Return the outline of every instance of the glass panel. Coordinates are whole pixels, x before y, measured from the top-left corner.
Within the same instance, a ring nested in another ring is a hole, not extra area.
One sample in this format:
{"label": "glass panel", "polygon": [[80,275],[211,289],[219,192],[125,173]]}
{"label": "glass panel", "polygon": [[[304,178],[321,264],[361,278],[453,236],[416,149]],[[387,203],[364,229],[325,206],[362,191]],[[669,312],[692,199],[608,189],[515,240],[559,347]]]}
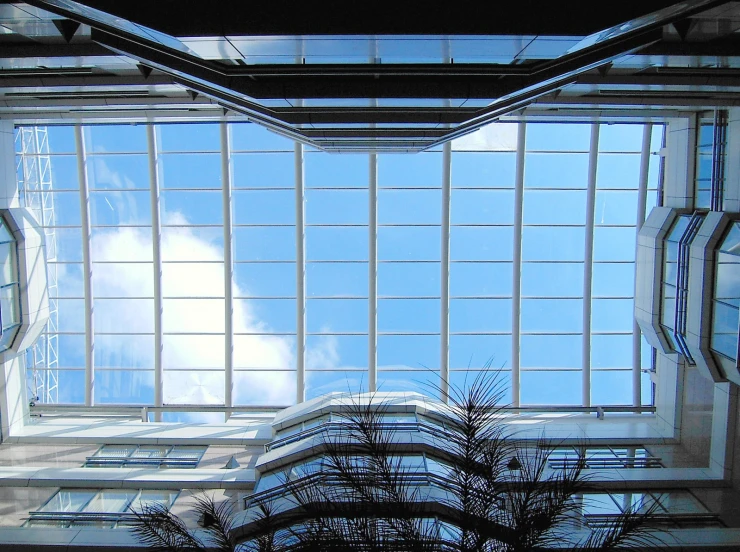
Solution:
{"label": "glass panel", "polygon": [[740,306],[740,257],[722,252],[717,254],[716,277],[715,298],[720,300],[725,303],[735,306]]}
{"label": "glass panel", "polygon": [[634,316],[634,303],[632,299],[593,299],[591,318],[593,332],[632,332]]}
{"label": "glass panel", "polygon": [[42,507],[37,511],[44,512],[79,512],[93,497],[97,493],[94,491],[70,491],[60,490]]}
{"label": "glass panel", "polygon": [[[309,260],[368,260],[368,227],[308,227],[306,231],[306,255]],[[378,232],[378,251],[380,256],[383,249],[383,231],[388,229],[380,228]]]}
{"label": "glass panel", "polygon": [[337,391],[351,393],[355,393],[367,391],[368,387],[368,377],[366,372],[362,371],[347,371],[336,370],[332,371],[311,371],[306,373],[306,400],[328,393]]}
{"label": "glass panel", "polygon": [[306,341],[306,357],[305,362],[307,370],[347,370],[358,369],[367,370],[368,360],[368,337],[364,335],[308,335]]}
{"label": "glass panel", "polygon": [[[272,369],[291,370],[295,369],[295,336],[254,335],[234,335],[233,340],[233,361],[235,369]],[[237,328],[242,332],[245,328]],[[256,329],[265,330],[261,327]]]}
{"label": "glass panel", "polygon": [[[261,405],[270,404],[279,406],[294,404],[296,392],[296,372],[274,371],[236,371],[234,375],[234,387],[233,398],[235,405]],[[306,372],[306,382],[311,381],[315,372]],[[346,389],[339,386],[326,392]],[[318,372],[323,375],[327,372]]]}
{"label": "glass panel", "polygon": [[592,295],[595,297],[632,297],[634,293],[635,267],[635,263],[594,263],[592,270]]}
{"label": "glass panel", "polygon": [[[499,188],[513,188],[515,180],[516,154],[500,152],[490,153],[459,153],[455,152],[452,154],[451,183],[452,187]],[[511,125],[514,129],[516,135],[516,125]],[[457,148],[453,141],[453,150]]]}
{"label": "glass panel", "polygon": [[522,371],[520,375],[521,387],[521,404],[538,405],[581,405],[581,396],[582,376],[581,371],[564,371],[548,370],[546,371]]}
{"label": "glass panel", "polygon": [[[368,263],[313,263],[306,266],[306,284],[308,296],[320,296],[331,297],[354,296],[366,297],[368,293]],[[295,287],[290,294],[295,295]]]}
{"label": "glass panel", "polygon": [[290,190],[238,190],[233,192],[233,224],[295,224],[295,193]]}
{"label": "glass panel", "polygon": [[[295,260],[296,252],[296,231],[294,227],[235,227],[233,233],[234,261],[241,261],[258,260],[263,261],[268,260],[272,261]],[[312,235],[313,231],[318,229],[310,228],[306,230],[308,236]]]}
{"label": "glass panel", "polygon": [[512,300],[508,299],[451,299],[450,304],[450,331],[455,332],[511,332],[511,327]]}
{"label": "glass panel", "polygon": [[[450,267],[449,293],[451,297],[470,296],[498,296],[511,297],[513,290],[513,268],[512,263],[477,263],[453,262]],[[434,267],[438,273],[440,267]]]}
{"label": "glass panel", "polygon": [[377,339],[377,361],[378,369],[393,370],[407,369],[422,370],[437,366],[439,362],[440,337],[436,335],[379,335]]}
{"label": "glass panel", "polygon": [[[497,260],[509,261],[513,259],[513,227],[470,227],[458,226],[450,228],[450,256],[452,261],[471,260]],[[436,240],[428,245],[436,250],[436,258],[439,259],[440,239],[437,235]]]}
{"label": "glass panel", "polygon": [[[328,155],[316,152],[307,152],[304,158],[305,186],[309,188],[314,187],[367,187],[369,180],[369,157],[365,155],[350,154],[346,155]],[[292,172],[293,164],[292,158],[289,164]]]}
{"label": "glass panel", "polygon": [[135,500],[130,504],[130,509],[136,512],[141,512],[144,508],[159,505],[169,508],[174,501],[178,493],[175,491],[151,490],[142,490]]}
{"label": "glass panel", "polygon": [[[223,404],[225,383],[223,372],[205,371],[165,370],[163,374],[163,386],[164,402],[174,404]],[[261,385],[258,389],[260,393],[265,393],[265,387]],[[187,420],[192,421],[199,420],[188,414]],[[264,394],[262,399],[269,399],[268,395]],[[267,404],[266,400],[261,404]],[[223,420],[223,416],[219,417]]]}
{"label": "glass panel", "polygon": [[0,285],[5,285],[18,281],[18,274],[15,265],[15,258],[16,244],[12,242],[0,244]]}
{"label": "glass panel", "polygon": [[739,317],[738,308],[734,307],[715,301],[714,306],[712,333],[712,348],[733,360],[737,360],[738,348],[738,319]]}
{"label": "glass panel", "polygon": [[526,144],[527,150],[558,151],[588,151],[590,146],[591,128],[591,124],[537,123],[528,123],[527,127]]}
{"label": "glass panel", "polygon": [[542,224],[553,225],[581,225],[585,223],[586,191],[556,191],[526,190],[524,194],[523,221],[525,225]]}
{"label": "glass panel", "polygon": [[522,299],[521,304],[521,332],[567,333],[571,332],[578,333],[582,332],[582,299]]}
{"label": "glass panel", "polygon": [[[441,233],[439,227],[379,227],[378,232],[378,260],[427,260],[436,261],[440,260],[440,247]],[[363,251],[368,250],[366,242]],[[364,238],[367,242],[367,233]]]}
{"label": "glass panel", "polygon": [[538,369],[549,368],[558,368],[579,369],[583,367],[582,356],[582,336],[578,335],[522,335],[520,349],[520,366],[525,369],[534,368]]}
{"label": "glass panel", "polygon": [[162,293],[164,297],[224,297],[224,290],[223,263],[188,263],[180,262],[176,263],[164,262],[162,266]]}
{"label": "glass panel", "polygon": [[638,191],[606,191],[600,190],[596,192],[594,213],[596,225],[636,225]]}
{"label": "glass panel", "polygon": [[521,274],[521,296],[542,297],[581,297],[583,293],[583,285],[584,267],[583,263],[529,263],[522,263]]}
{"label": "glass panel", "polygon": [[379,332],[439,332],[440,325],[441,307],[440,300],[436,299],[379,299],[377,313],[377,326]]}
{"label": "glass panel", "polygon": [[[146,125],[138,125],[118,124],[116,125],[91,125],[82,127],[85,144],[88,154],[115,152],[147,152]],[[57,151],[57,145],[50,141],[50,145]],[[67,128],[72,130],[71,126]]]}
{"label": "glass panel", "polygon": [[95,314],[94,323],[94,332],[99,333],[118,333],[127,332],[154,333],[154,299],[134,299],[128,298],[126,299],[94,299],[93,306]]}
{"label": "glass panel", "polygon": [[[154,297],[153,278],[154,271],[152,263],[93,263],[92,276],[93,292],[96,297],[124,297],[129,296]],[[74,285],[74,289],[79,289],[79,296],[82,296],[82,265],[59,265],[63,270],[58,271],[58,286],[65,286]],[[72,278],[72,282],[64,280]]]}
{"label": "glass panel", "polygon": [[[105,155],[101,156],[88,157],[88,183],[90,190],[100,190],[149,189],[150,185],[149,176],[148,155]],[[56,174],[54,174],[54,189],[58,188]]]}
{"label": "glass panel", "polygon": [[588,154],[559,153],[555,154],[545,153],[526,153],[525,158],[525,175],[524,185],[528,188],[544,188],[583,189],[587,188],[588,174]]}
{"label": "glass panel", "polygon": [[306,307],[307,331],[311,333],[362,332],[367,332],[368,316],[368,305],[367,300],[329,299],[308,299]]}
{"label": "glass panel", "polygon": [[[92,228],[91,233],[91,258],[93,262],[113,262],[132,261],[152,262],[151,229],[127,228],[110,229],[106,228]],[[81,250],[81,242],[75,246]],[[77,255],[81,261],[81,254]],[[78,258],[72,258],[71,260],[78,260]]]}
{"label": "glass panel", "polygon": [[[234,315],[235,331],[241,331],[245,333],[251,333],[255,332],[262,333],[294,333],[296,329],[296,299],[260,299],[240,300],[236,299],[234,303]],[[224,328],[221,326],[221,333]]]}
{"label": "glass panel", "polygon": [[450,369],[482,368],[489,364],[496,367],[510,367],[510,360],[512,345],[511,335],[449,335],[449,359]]}
{"label": "glass panel", "polygon": [[224,299],[163,299],[163,317],[162,326],[164,332],[211,333],[224,333]]}
{"label": "glass panel", "polygon": [[[377,283],[377,292],[379,297],[411,297],[418,296],[435,297],[440,295],[441,288],[440,277],[440,266],[439,262],[422,263],[388,262],[378,264]],[[366,269],[366,265],[362,265]]]}
{"label": "glass panel", "polygon": [[642,144],[642,138],[644,125],[638,124],[601,124],[599,131],[599,152],[640,152]]}
{"label": "glass panel", "polygon": [[435,152],[425,152],[414,155],[378,155],[378,187],[441,187],[442,163],[442,154]]}
{"label": "glass panel", "polygon": [[592,368],[625,369],[632,367],[632,343],[633,337],[630,333],[629,335],[591,335],[591,364]]}
{"label": "glass panel", "polygon": [[[234,267],[234,297],[294,297],[296,293],[296,270],[295,263],[236,263]],[[308,285],[312,286],[311,270],[317,265],[311,264],[306,267]],[[308,287],[308,293],[312,294],[313,287]]]}
{"label": "glass panel", "polygon": [[[162,190],[161,195],[162,225],[210,224],[219,225],[223,223],[223,207],[221,191],[174,191]],[[234,192],[234,224],[239,223],[240,215],[243,210],[255,211],[248,206],[240,204],[236,192]]]}
{"label": "glass panel", "polygon": [[[368,224],[368,190],[309,190],[305,192],[305,219],[307,224]],[[383,219],[381,206],[379,210],[379,222]],[[294,208],[290,221],[291,223],[294,216]]]}
{"label": "glass panel", "polygon": [[137,448],[136,445],[104,445],[100,450],[96,452],[94,456],[99,457],[106,457],[123,458],[129,456]]}
{"label": "glass panel", "polygon": [[163,339],[163,347],[162,364],[167,369],[201,369],[222,370],[224,363],[224,349],[225,339],[223,335],[165,335]]}
{"label": "glass panel", "polygon": [[154,400],[154,373],[151,367],[153,363],[149,362],[149,370],[138,369],[134,370],[96,370],[95,377],[94,400],[96,404],[152,404]]}
{"label": "glass panel", "polygon": [[514,224],[514,192],[507,190],[457,190],[451,192],[451,224]]}
{"label": "glass panel", "polygon": [[596,187],[602,189],[612,188],[617,189],[636,189],[639,183],[640,161],[640,154],[599,154],[597,164]]}
{"label": "glass panel", "polygon": [[[523,231],[522,244],[522,261],[584,261],[584,246],[585,232],[583,228],[573,227],[548,228],[544,227],[524,227]],[[634,255],[634,242],[631,246]]]}
{"label": "glass panel", "polygon": [[636,231],[634,227],[621,228],[619,227],[597,227],[594,230],[593,259],[595,262],[604,261],[627,261],[634,262],[636,250]]}
{"label": "glass panel", "polygon": [[415,370],[417,371],[378,371],[377,376],[377,389],[382,392],[396,392],[400,391],[415,392],[419,392],[432,397],[436,397],[439,395],[438,390],[441,384],[441,379],[438,371]]}
{"label": "glass panel", "polygon": [[612,370],[610,371],[594,371],[591,375],[591,403],[594,405],[628,405],[632,404],[632,370]]}
{"label": "glass panel", "polygon": [[[145,369],[153,369],[154,365],[153,359],[154,343],[153,335],[98,335],[95,338],[94,362],[96,369],[114,368]],[[135,327],[120,328],[119,331],[138,331],[136,326]]]}
{"label": "glass panel", "polygon": [[220,132],[220,125],[217,123],[178,123],[174,124],[161,124],[156,126],[161,151],[166,152],[186,152],[209,151],[218,151],[221,149]]}
{"label": "glass panel", "polygon": [[441,190],[378,190],[378,224],[441,224]]}
{"label": "glass panel", "polygon": [[229,124],[229,129],[231,133],[233,151],[284,151],[293,152],[295,143],[291,140],[266,129],[258,124],[243,122]]}
{"label": "glass panel", "polygon": [[221,175],[221,154],[188,154],[164,154],[159,157],[161,174],[161,188],[222,188]]}
{"label": "glass panel", "polygon": [[102,512],[111,513],[126,512],[129,505],[136,496],[139,491],[129,490],[106,490],[100,492],[84,507],[83,511],[88,512]]}
{"label": "glass panel", "polygon": [[[233,188],[266,188],[270,187],[287,188],[294,188],[295,184],[294,166],[294,153],[249,153],[247,154],[232,154],[233,170]],[[308,175],[309,158],[307,154],[305,162],[305,171]]]}

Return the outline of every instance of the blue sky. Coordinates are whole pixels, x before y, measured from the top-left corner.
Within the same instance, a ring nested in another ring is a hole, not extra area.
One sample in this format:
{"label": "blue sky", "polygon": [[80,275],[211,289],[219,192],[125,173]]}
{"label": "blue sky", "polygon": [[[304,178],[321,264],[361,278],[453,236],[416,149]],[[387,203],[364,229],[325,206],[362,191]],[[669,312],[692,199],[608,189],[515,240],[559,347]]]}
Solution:
{"label": "blue sky", "polygon": [[[584,234],[590,126],[574,124],[528,124],[526,138],[521,287],[521,404],[579,404],[581,395]],[[222,189],[218,124],[157,125],[162,233],[165,402],[223,402],[224,288]],[[252,124],[231,124],[235,333],[235,400],[236,404],[291,403],[295,396],[296,254],[293,143]],[[146,403],[153,401],[153,325],[154,317],[151,212],[145,127],[138,124],[84,127],[90,194],[95,330],[96,402]],[[495,124],[453,143],[450,246],[450,381],[461,384],[493,357],[495,366],[510,368],[516,125]],[[439,382],[442,149],[416,155],[378,155],[377,314],[379,387],[384,390],[408,390]],[[368,313],[368,155],[325,154],[308,148],[305,154],[307,396],[366,386]],[[602,125],[600,130],[595,215],[591,353],[593,404],[631,403],[631,345],[637,193],[642,125]],[[60,402],[83,401],[84,335],[80,205],[73,127],[50,127],[58,263],[49,268],[58,274]],[[648,210],[655,204],[659,157],[651,155]],[[662,127],[655,126],[651,151],[659,150]],[[643,366],[649,367],[649,348],[643,344]],[[649,401],[648,385],[643,386],[643,401]]]}

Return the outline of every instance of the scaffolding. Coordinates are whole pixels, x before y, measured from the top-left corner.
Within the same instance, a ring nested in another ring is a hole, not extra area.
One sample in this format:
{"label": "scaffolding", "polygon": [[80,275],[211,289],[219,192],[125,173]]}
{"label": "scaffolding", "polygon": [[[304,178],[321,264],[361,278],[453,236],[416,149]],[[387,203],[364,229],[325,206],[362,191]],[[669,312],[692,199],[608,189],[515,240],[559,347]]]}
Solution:
{"label": "scaffolding", "polygon": [[57,273],[56,263],[57,251],[55,224],[54,201],[52,192],[53,182],[49,150],[47,127],[17,127],[15,136],[17,177],[21,204],[32,211],[43,228],[45,237],[49,306],[49,320],[45,330],[35,344],[26,351],[27,382],[30,401],[44,403],[58,403],[58,347],[59,343],[58,328]]}

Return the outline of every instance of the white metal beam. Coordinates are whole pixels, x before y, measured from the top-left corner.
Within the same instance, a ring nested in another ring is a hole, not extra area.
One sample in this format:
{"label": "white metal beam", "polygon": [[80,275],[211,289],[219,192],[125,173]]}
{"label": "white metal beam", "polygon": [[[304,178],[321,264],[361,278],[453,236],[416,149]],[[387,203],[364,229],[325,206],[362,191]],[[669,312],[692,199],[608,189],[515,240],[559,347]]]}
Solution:
{"label": "white metal beam", "polygon": [[449,390],[449,285],[450,263],[450,215],[451,193],[451,142],[447,141],[443,146],[442,204],[441,223],[441,295],[440,330],[440,353],[441,399],[447,403]]}
{"label": "white metal beam", "polygon": [[91,252],[91,233],[88,174],[87,165],[87,158],[82,126],[75,125],[75,136],[77,155],[78,178],[80,187],[80,199],[83,266],[83,280],[85,315],[85,406],[92,406],[94,402],[94,319]]}
{"label": "white metal beam", "polygon": [[[640,165],[640,170],[638,186],[638,195],[636,219],[636,234],[638,234],[645,220],[645,215],[647,200],[647,189],[648,183],[651,141],[652,131],[652,124],[645,124],[643,128],[643,132]],[[633,316],[633,336],[632,359],[632,382],[633,406],[641,406],[641,356],[642,338],[640,329],[636,319]],[[635,280],[635,294],[636,296],[637,283]]]}
{"label": "white metal beam", "polygon": [[525,162],[526,122],[518,122],[516,161],[514,209],[513,279],[512,302],[512,334],[511,357],[512,380],[511,384],[512,396],[512,406],[516,407],[520,406],[520,348],[521,294],[521,263],[523,199],[524,173]]}
{"label": "white metal beam", "polygon": [[582,374],[582,406],[591,406],[591,316],[593,252],[595,199],[599,136],[599,123],[591,124],[591,135],[589,155],[586,208],[585,233],[583,300],[583,320],[582,361],[583,365]]}
{"label": "white metal beam", "polygon": [[[233,253],[232,238],[233,234],[232,215],[232,170],[231,147],[228,124],[221,121],[220,126],[221,154],[221,168],[223,212],[224,260],[224,287],[225,309],[225,386],[224,403],[227,408],[233,406]],[[227,421],[229,416],[228,411],[225,415]]]}
{"label": "white metal beam", "polygon": [[305,261],[305,205],[303,147],[301,143],[295,141],[294,151],[295,194],[296,224],[296,274],[297,278],[296,291],[297,318],[296,329],[296,403],[302,403],[305,398],[305,385],[306,315],[305,276],[306,272]]}
{"label": "white metal beam", "polygon": [[[154,406],[163,406],[163,367],[162,363],[163,347],[163,331],[162,322],[163,312],[162,289],[161,229],[161,215],[158,149],[155,134],[155,127],[150,123],[147,127],[147,137],[152,225],[153,278],[154,304]],[[161,412],[155,412],[155,421],[161,421],[162,417]]]}
{"label": "white metal beam", "polygon": [[368,390],[373,393],[377,388],[377,155],[372,152],[369,156],[369,214],[368,227],[369,241],[368,268],[369,272],[368,287],[368,309],[369,313],[368,322]]}

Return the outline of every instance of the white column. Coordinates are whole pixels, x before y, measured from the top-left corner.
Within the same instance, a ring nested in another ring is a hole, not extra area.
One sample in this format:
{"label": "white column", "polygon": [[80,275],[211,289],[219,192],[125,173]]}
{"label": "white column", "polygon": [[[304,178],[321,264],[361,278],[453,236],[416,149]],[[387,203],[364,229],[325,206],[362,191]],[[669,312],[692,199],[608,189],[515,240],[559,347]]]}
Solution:
{"label": "white column", "polygon": [[306,315],[305,280],[305,244],[304,193],[303,145],[295,141],[294,150],[296,229],[296,269],[297,277],[296,300],[297,308],[296,339],[296,366],[297,374],[296,403],[304,402],[305,394],[305,359],[306,337],[305,325]]}
{"label": "white column", "polygon": [[590,342],[591,332],[591,318],[592,274],[593,252],[594,218],[596,179],[598,155],[599,131],[599,123],[591,124],[591,136],[589,158],[589,171],[588,175],[585,232],[584,278],[583,297],[583,329],[582,360],[583,364],[582,377],[582,406],[591,406],[591,401],[590,395],[591,391],[591,346]]}
{"label": "white column", "polygon": [[[228,408],[233,407],[233,263],[232,256],[233,251],[232,240],[233,231],[231,206],[232,202],[232,171],[231,146],[229,134],[229,125],[225,122],[220,122],[221,151],[221,166],[223,213],[224,257],[224,287],[225,309],[225,384],[224,405]],[[227,410],[224,418],[228,421],[230,414]]]}
{"label": "white column", "polygon": [[[150,187],[150,198],[152,218],[152,231],[154,310],[154,406],[163,406],[163,368],[162,364],[163,344],[163,333],[162,322],[163,312],[162,289],[161,231],[161,220],[160,187],[158,165],[158,152],[154,125],[150,123],[147,127],[147,137]],[[162,417],[161,412],[155,412],[154,421],[161,421]]]}
{"label": "white column", "polygon": [[82,126],[75,125],[75,136],[77,155],[78,176],[80,187],[80,198],[83,264],[83,278],[85,313],[85,406],[92,406],[94,398],[94,320],[92,278],[91,247],[91,232],[89,198],[89,188],[86,153]]}
{"label": "white column", "polygon": [[526,123],[520,122],[518,126],[516,162],[514,209],[513,278],[512,303],[512,337],[511,358],[512,380],[511,384],[512,398],[512,406],[516,407],[520,406],[520,341],[521,277],[521,257],[522,235],[523,196],[526,132]]}
{"label": "white column", "polygon": [[441,277],[440,348],[441,399],[447,403],[449,390],[449,288],[450,256],[449,244],[450,240],[451,167],[451,142],[447,141],[443,146],[442,206],[441,221]]}
{"label": "white column", "polygon": [[[643,128],[643,134],[640,165],[640,172],[638,186],[638,195],[636,219],[636,233],[639,233],[645,219],[645,214],[647,199],[647,191],[649,168],[652,131],[652,124],[645,124]],[[641,406],[641,333],[636,318],[633,318],[633,339],[632,362],[632,378],[633,406]],[[635,297],[637,293],[637,279],[635,282]],[[637,251],[637,241],[635,245]]]}
{"label": "white column", "polygon": [[369,272],[368,289],[368,390],[373,393],[377,388],[377,155],[372,152],[369,156],[369,210],[368,229],[369,239],[368,268]]}

